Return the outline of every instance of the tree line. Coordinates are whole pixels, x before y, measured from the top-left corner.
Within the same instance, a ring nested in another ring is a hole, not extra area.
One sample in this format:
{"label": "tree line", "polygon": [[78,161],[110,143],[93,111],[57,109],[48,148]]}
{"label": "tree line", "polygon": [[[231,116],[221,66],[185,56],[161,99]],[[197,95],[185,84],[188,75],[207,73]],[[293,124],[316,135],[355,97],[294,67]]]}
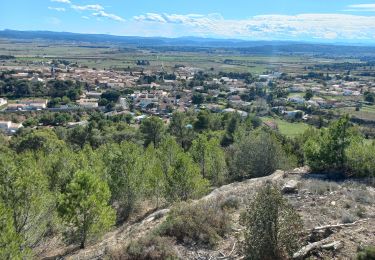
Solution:
{"label": "tree line", "polygon": [[77,100],[82,93],[83,83],[77,81],[65,80],[67,81],[59,80],[51,80],[46,83],[40,82],[35,82],[27,80],[22,80],[9,77],[6,77],[4,73],[0,75],[0,95],[11,98],[43,97],[47,97],[47,96],[52,98],[51,102],[57,103],[58,101],[61,102],[61,100],[68,102]]}

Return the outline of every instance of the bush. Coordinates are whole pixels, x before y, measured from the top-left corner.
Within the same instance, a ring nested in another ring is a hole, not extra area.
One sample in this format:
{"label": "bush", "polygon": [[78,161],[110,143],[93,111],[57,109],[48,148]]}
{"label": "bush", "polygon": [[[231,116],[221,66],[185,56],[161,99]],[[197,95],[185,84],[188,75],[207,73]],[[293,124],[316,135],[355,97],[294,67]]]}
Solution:
{"label": "bush", "polygon": [[352,201],[345,201],[343,206],[344,206],[345,209],[349,209],[352,208],[353,204],[352,206]]}
{"label": "bush", "polygon": [[375,162],[374,158],[375,150],[375,145],[371,144],[364,144],[361,142],[356,142],[348,148],[347,153],[348,160],[347,165],[349,169],[355,176],[362,177],[375,177]]}
{"label": "bush", "polygon": [[375,246],[368,246],[370,247],[366,247],[357,254],[357,259],[360,260],[374,260],[375,258]]}
{"label": "bush", "polygon": [[366,215],[366,208],[360,205],[359,205],[356,210],[356,215],[360,218],[364,218]]}
{"label": "bush", "polygon": [[370,192],[366,190],[366,187],[362,187],[364,188],[359,190],[354,190],[353,193],[353,197],[356,202],[363,204],[370,204],[370,205],[374,202],[374,198]]}
{"label": "bush", "polygon": [[308,182],[303,185],[311,192],[315,194],[322,195],[326,193],[327,192],[331,192],[337,190],[338,186],[338,184],[331,182],[320,180],[312,180]]}
{"label": "bush", "polygon": [[108,254],[108,259],[115,260],[155,260],[174,259],[178,259],[177,253],[171,245],[175,242],[170,238],[151,235],[131,242],[127,247],[117,250],[113,251]]}
{"label": "bush", "polygon": [[260,189],[255,198],[251,203],[245,216],[246,231],[245,236],[244,249],[247,259],[258,260],[285,259],[289,257],[298,249],[302,230],[302,222],[300,217],[282,195],[277,188],[270,184],[268,184]]}
{"label": "bush", "polygon": [[230,177],[234,180],[240,180],[265,176],[272,174],[275,170],[283,167],[287,159],[281,145],[272,134],[262,131],[255,131],[248,135],[241,135],[229,149],[229,159]]}
{"label": "bush", "polygon": [[344,224],[353,223],[355,220],[355,215],[354,217],[351,213],[344,211],[341,216],[341,222]]}
{"label": "bush", "polygon": [[238,209],[239,209],[240,203],[240,199],[232,194],[221,201],[221,209],[225,210]]}
{"label": "bush", "polygon": [[184,202],[172,208],[166,220],[159,229],[160,235],[164,235],[174,237],[176,238],[178,242],[188,243],[197,242],[212,248],[222,236],[230,230],[230,219],[228,213],[224,210],[216,200],[203,203],[195,204],[191,204]]}
{"label": "bush", "polygon": [[355,131],[351,127],[348,115],[331,124],[328,129],[322,129],[307,140],[304,146],[304,153],[306,161],[313,171],[335,171],[339,172],[346,170],[347,158],[347,149],[353,142],[356,136]]}

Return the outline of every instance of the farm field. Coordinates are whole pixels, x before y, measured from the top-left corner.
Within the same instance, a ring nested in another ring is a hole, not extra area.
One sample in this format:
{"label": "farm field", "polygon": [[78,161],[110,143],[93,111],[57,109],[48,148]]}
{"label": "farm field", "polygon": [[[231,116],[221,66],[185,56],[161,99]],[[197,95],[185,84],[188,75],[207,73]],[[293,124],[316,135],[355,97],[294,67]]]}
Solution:
{"label": "farm field", "polygon": [[336,109],[337,112],[343,115],[345,114],[349,114],[350,116],[354,116],[361,119],[368,120],[375,120],[375,107],[373,104],[372,106],[368,105],[363,105],[358,112],[355,107],[348,107]]}
{"label": "farm field", "polygon": [[115,69],[120,70],[137,67],[136,60],[148,60],[151,64],[144,69],[154,70],[162,66],[167,70],[172,68],[177,64],[196,68],[202,70],[210,70],[228,72],[249,72],[255,74],[262,74],[272,70],[280,70],[290,73],[303,73],[306,66],[313,65],[319,63],[330,63],[337,62],[337,59],[323,58],[318,58],[306,55],[258,55],[244,54],[234,51],[217,50],[214,52],[203,49],[198,51],[156,50],[151,48],[147,49],[139,49],[133,46],[124,46],[112,44],[102,44],[98,45],[86,43],[70,43],[68,42],[56,44],[49,41],[36,41],[38,42],[0,40],[0,55],[14,55],[17,59],[6,65],[32,66],[42,62],[47,62],[53,59],[63,59],[78,63],[83,66],[100,69]]}
{"label": "farm field", "polygon": [[269,121],[276,123],[281,134],[285,135],[292,138],[297,136],[301,134],[309,128],[309,127],[310,126],[305,123],[300,122],[296,123],[292,123],[278,118],[267,117],[263,117],[260,119],[264,122]]}

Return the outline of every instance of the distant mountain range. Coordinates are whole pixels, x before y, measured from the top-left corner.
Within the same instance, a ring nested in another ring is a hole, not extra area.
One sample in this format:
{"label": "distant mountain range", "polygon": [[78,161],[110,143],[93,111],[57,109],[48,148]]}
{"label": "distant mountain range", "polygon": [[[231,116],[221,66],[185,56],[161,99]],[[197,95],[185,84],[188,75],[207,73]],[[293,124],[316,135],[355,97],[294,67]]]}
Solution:
{"label": "distant mountain range", "polygon": [[102,34],[85,34],[65,32],[39,31],[30,31],[0,30],[0,38],[4,38],[16,40],[34,40],[63,41],[98,44],[112,44],[121,45],[125,47],[135,47],[158,48],[164,50],[170,49],[174,50],[190,48],[213,48],[235,49],[241,53],[250,54],[264,54],[287,53],[302,53],[348,56],[368,56],[375,57],[375,46],[354,44],[348,45],[340,43],[333,44],[285,41],[250,41],[234,39],[216,39],[210,38],[188,37],[173,38],[153,37],[121,36]]}
{"label": "distant mountain range", "polygon": [[53,40],[75,41],[95,43],[108,43],[125,44],[141,46],[182,46],[217,47],[249,47],[260,46],[272,43],[277,45],[284,44],[290,44],[290,42],[262,41],[247,41],[235,39],[215,39],[211,38],[189,37],[172,38],[156,37],[123,36],[119,36],[104,34],[85,34],[66,32],[40,31],[27,31],[3,30],[0,33],[1,38],[17,39],[30,40],[34,39]]}

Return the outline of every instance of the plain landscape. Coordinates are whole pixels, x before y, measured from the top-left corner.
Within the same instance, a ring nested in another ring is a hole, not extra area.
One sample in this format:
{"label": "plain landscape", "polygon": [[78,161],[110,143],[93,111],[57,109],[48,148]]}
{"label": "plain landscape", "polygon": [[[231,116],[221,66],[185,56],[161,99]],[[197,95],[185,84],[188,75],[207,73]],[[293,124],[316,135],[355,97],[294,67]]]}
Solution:
{"label": "plain landscape", "polygon": [[112,35],[3,30],[0,37],[0,259],[323,259],[375,259],[375,47],[370,44],[342,44],[290,41],[253,41],[192,37],[173,38],[116,36]]}

